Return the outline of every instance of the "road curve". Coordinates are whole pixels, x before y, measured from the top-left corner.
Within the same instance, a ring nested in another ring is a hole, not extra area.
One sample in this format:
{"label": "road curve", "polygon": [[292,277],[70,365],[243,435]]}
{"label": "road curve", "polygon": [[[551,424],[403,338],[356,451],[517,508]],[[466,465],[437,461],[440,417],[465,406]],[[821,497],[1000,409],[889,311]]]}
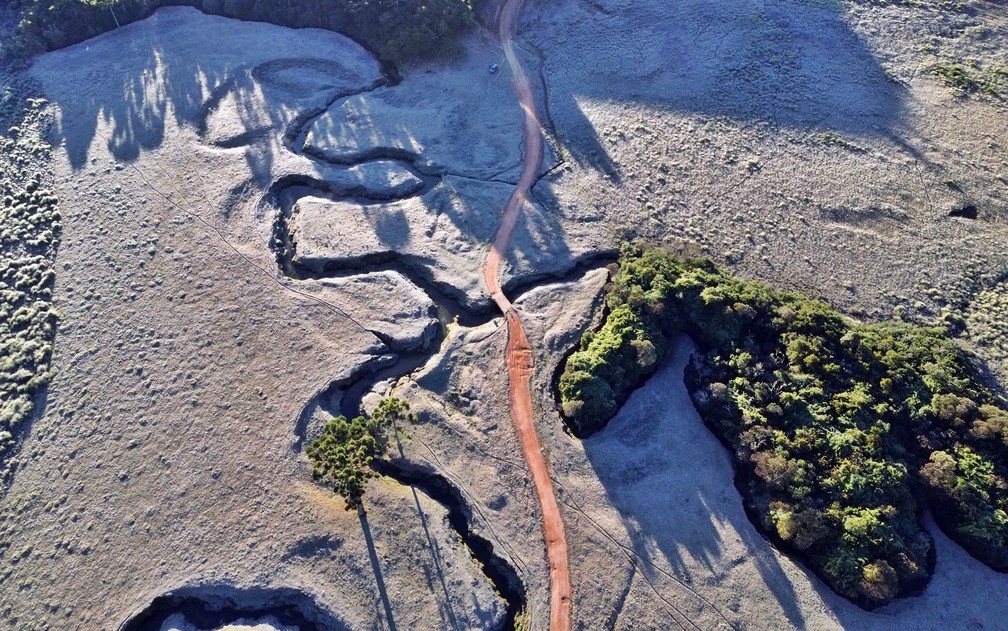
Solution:
{"label": "road curve", "polygon": [[522,171],[516,187],[503,211],[500,225],[484,261],[484,280],[491,297],[506,318],[508,337],[506,350],[511,418],[537,493],[543,513],[545,539],[550,570],[550,631],[569,631],[571,627],[571,608],[572,604],[567,547],[564,526],[550,475],[534,423],[530,387],[533,364],[533,354],[519,315],[501,289],[499,282],[501,260],[507,249],[521,211],[542,164],[543,154],[542,128],[536,114],[534,99],[528,78],[515,53],[513,43],[516,21],[524,0],[504,0],[498,12],[498,35],[512,78],[514,89],[524,114],[523,123],[525,153]]}

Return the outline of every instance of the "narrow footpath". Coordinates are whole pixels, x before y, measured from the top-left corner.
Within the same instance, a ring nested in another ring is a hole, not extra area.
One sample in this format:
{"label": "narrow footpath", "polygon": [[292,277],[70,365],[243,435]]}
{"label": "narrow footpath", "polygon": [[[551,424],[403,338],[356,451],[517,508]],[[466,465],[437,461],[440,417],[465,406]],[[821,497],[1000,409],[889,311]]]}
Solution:
{"label": "narrow footpath", "polygon": [[519,315],[501,289],[499,283],[500,265],[516,226],[518,216],[540,169],[543,157],[543,138],[541,124],[537,117],[532,91],[528,78],[515,53],[513,43],[516,21],[524,0],[504,0],[498,15],[498,37],[511,73],[513,85],[524,114],[523,125],[525,153],[523,167],[518,183],[502,214],[501,224],[484,261],[484,280],[491,297],[506,318],[508,337],[506,352],[511,417],[542,508],[545,538],[550,569],[550,631],[569,631],[571,627],[571,611],[572,601],[565,530],[549,471],[543,455],[540,440],[534,424],[530,386],[533,364],[533,355]]}

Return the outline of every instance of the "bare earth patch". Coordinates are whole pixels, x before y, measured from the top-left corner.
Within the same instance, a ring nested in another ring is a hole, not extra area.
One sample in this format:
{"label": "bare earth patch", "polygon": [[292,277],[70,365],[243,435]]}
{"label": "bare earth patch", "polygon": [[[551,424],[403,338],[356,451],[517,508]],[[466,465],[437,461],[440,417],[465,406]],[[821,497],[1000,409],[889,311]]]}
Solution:
{"label": "bare earth patch", "polygon": [[[378,627],[389,609],[403,628],[493,627],[505,608],[476,563],[444,519],[445,508],[407,487],[379,482],[369,498],[365,522],[305,476],[303,454],[294,450],[296,418],[308,398],[335,379],[348,378],[392,352],[377,335],[344,315],[373,318],[372,306],[344,291],[346,302],[332,306],[310,298],[321,285],[282,280],[269,243],[272,213],[259,202],[265,183],[289,173],[279,134],[235,148],[219,148],[200,137],[201,116],[221,86],[238,85],[246,121],[293,119],[301,109],[325,106],[329,89],[366,88],[378,78],[377,63],[352,42],[330,33],[295,31],[204,16],[193,10],[175,9],[75,47],[40,58],[33,69],[57,109],[56,187],[62,201],[64,236],[57,260],[56,305],[63,315],[46,409],[23,448],[22,466],[3,499],[6,533],[19,548],[4,567],[5,621],[14,628],[115,628],[163,592],[205,584],[290,588],[305,593],[327,613],[326,626]],[[296,80],[288,89],[240,82],[278,57],[325,62],[328,74],[350,78],[307,94]],[[306,159],[289,159],[306,176],[314,175]],[[405,320],[428,317],[419,309],[401,312]]]}

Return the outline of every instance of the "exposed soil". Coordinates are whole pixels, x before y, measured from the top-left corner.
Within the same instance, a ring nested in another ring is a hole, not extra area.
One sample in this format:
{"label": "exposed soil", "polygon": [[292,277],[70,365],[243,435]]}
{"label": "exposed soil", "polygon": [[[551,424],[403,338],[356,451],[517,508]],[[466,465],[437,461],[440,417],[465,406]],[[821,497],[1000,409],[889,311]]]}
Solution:
{"label": "exposed soil", "polygon": [[[3,625],[19,629],[117,627],[160,595],[207,586],[297,590],[352,628],[451,628],[497,628],[504,622],[507,607],[448,521],[445,507],[392,481],[379,481],[369,493],[367,520],[343,511],[340,501],[310,483],[302,468],[303,456],[291,450],[299,411],[311,395],[335,381],[353,382],[392,351],[370,328],[367,303],[327,301],[321,281],[291,281],[279,274],[269,245],[273,212],[261,203],[273,182],[295,174],[324,180],[331,172],[285,150],[281,134],[300,112],[324,107],[334,92],[369,88],[379,76],[377,62],[343,37],[206,17],[193,10],[172,9],[79,46],[47,55],[32,68],[56,108],[56,185],[64,215],[65,242],[57,260],[56,304],[63,315],[54,358],[57,369],[44,414],[25,443],[23,464],[3,499],[3,532],[18,554],[5,558],[4,593]],[[281,132],[227,148],[209,142],[210,137],[239,137],[223,130],[260,127],[264,122]],[[276,64],[276,59],[324,62],[330,77],[302,76],[303,63]],[[215,109],[203,107],[219,86],[235,86]],[[204,114],[212,120],[199,134]],[[267,63],[270,73],[253,71]]]}
{"label": "exposed soil", "polygon": [[507,251],[520,211],[542,164],[543,146],[541,125],[535,111],[536,106],[528,78],[515,53],[513,41],[516,20],[523,3],[519,0],[507,0],[501,5],[498,15],[498,33],[512,77],[515,91],[524,112],[524,160],[517,186],[502,213],[501,224],[484,260],[483,275],[488,292],[506,318],[508,339],[506,353],[510,414],[542,508],[544,532],[550,567],[550,630],[563,631],[570,630],[572,598],[566,537],[549,470],[542,453],[542,447],[535,427],[530,387],[534,358],[519,315],[500,288],[499,280],[501,255]]}

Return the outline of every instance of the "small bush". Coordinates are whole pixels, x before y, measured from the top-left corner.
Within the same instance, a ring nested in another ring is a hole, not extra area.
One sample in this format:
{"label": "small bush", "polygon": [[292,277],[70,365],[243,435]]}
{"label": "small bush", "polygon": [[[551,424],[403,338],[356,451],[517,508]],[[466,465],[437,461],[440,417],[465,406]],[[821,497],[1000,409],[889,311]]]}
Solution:
{"label": "small bush", "polygon": [[988,71],[982,71],[977,65],[949,64],[939,64],[932,66],[931,71],[940,78],[947,86],[960,95],[979,94],[997,99],[1003,99],[1003,93],[1008,84],[1008,68],[998,68]]}

